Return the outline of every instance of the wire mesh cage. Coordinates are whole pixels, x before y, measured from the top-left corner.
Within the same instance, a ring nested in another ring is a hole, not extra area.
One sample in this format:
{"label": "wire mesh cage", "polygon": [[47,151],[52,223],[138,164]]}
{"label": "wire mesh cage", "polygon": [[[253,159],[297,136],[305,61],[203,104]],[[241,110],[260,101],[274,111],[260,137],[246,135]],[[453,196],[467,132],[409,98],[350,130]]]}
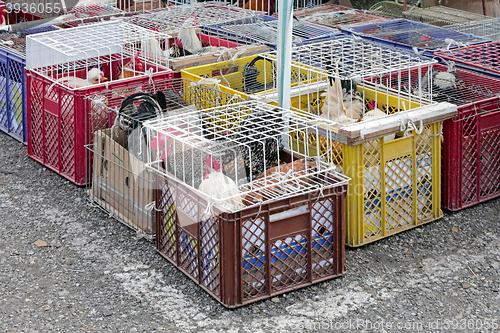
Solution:
{"label": "wire mesh cage", "polygon": [[[475,73],[456,68],[451,63],[447,65],[436,64],[431,68],[433,72],[421,74],[432,76],[432,85],[423,89],[425,94],[432,94],[433,101],[447,102],[458,105],[458,115],[452,119],[445,120],[443,125],[442,162],[442,207],[449,210],[459,210],[500,195],[500,184],[497,180],[499,173],[496,167],[489,166],[500,163],[500,158],[495,137],[500,129],[500,121],[498,109],[500,86],[500,81]],[[418,85],[414,83],[410,85],[418,75],[417,71],[408,73],[411,77],[406,76],[401,78],[412,90],[418,89]]]}
{"label": "wire mesh cage", "polygon": [[463,24],[456,24],[445,26],[446,29],[472,35],[479,36],[486,38],[493,41],[500,41],[500,18],[493,18],[474,22],[474,21]]}
{"label": "wire mesh cage", "polygon": [[0,130],[8,134],[19,141],[26,143],[27,138],[26,117],[26,80],[24,68],[26,63],[25,52],[25,41],[26,35],[40,32],[56,30],[60,28],[53,26],[42,27],[26,30],[16,33],[9,33],[0,35]]}
{"label": "wire mesh cage", "polygon": [[[28,136],[28,155],[78,185],[85,185],[90,180],[87,174],[89,159],[84,145],[90,143],[92,138],[88,124],[88,101],[84,97],[107,91],[112,92],[113,96],[122,96],[137,92],[147,84],[170,79],[173,75],[172,71],[160,65],[162,59],[150,57],[145,61],[141,54],[145,54],[144,47],[150,41],[166,40],[170,36],[121,22],[108,22],[87,26],[72,28],[30,36],[27,40],[27,78],[28,100],[27,104]],[[35,57],[42,53],[46,57]]]}
{"label": "wire mesh cage", "polygon": [[461,45],[475,44],[488,42],[488,39],[480,37],[448,30],[443,28],[422,23],[401,19],[392,20],[346,28],[341,29],[345,32],[357,34],[370,40],[386,44],[391,46],[413,50],[416,50],[426,56],[433,57],[435,52],[441,50],[455,48]]}
{"label": "wire mesh cage", "polygon": [[[440,175],[441,169],[440,127],[443,121],[456,115],[456,106],[446,102],[437,102],[434,97],[432,68],[437,61],[356,39],[346,39],[300,46],[292,49],[292,62],[308,77],[308,73],[316,73],[316,80],[303,80],[291,89],[291,106],[305,112],[318,114],[336,123],[319,136],[298,133],[296,149],[308,149],[310,154],[317,155],[334,165],[336,169],[351,178],[347,199],[346,244],[350,246],[360,246],[441,217]],[[261,56],[275,61],[276,53],[268,53]]]}
{"label": "wire mesh cage", "polygon": [[211,3],[201,3],[196,5],[176,6],[149,14],[135,16],[125,21],[155,31],[167,32],[172,36],[167,43],[157,43],[151,46],[151,49],[158,49],[157,53],[164,53],[169,60],[169,65],[176,73],[182,69],[229,59],[235,57],[256,54],[267,50],[265,46],[255,45],[247,45],[241,42],[228,40],[211,32],[201,29],[204,25],[230,21],[238,18],[256,16],[255,12],[242,9],[238,7]]}
{"label": "wire mesh cage", "polygon": [[155,236],[154,219],[154,210],[146,208],[151,203],[155,201],[156,184],[153,173],[147,172],[145,164],[147,143],[142,126],[144,121],[163,115],[179,115],[184,113],[238,102],[242,100],[208,86],[187,81],[179,78],[144,86],[141,92],[124,97],[115,98],[113,92],[104,92],[86,97],[90,102],[90,123],[93,143],[86,146],[93,158],[88,173],[92,178],[87,187],[87,191],[92,201],[123,223],[150,238]]}
{"label": "wire mesh cage", "polygon": [[[241,20],[220,24],[205,27],[205,30],[210,31],[215,35],[235,41],[245,43],[257,43],[266,45],[273,49],[277,49],[278,22],[278,18],[264,15],[260,17]],[[297,45],[304,43],[312,42],[316,40],[338,36],[338,31],[299,21],[294,21],[292,29],[292,44]]]}
{"label": "wire mesh cage", "polygon": [[500,55],[500,42],[493,42],[477,45],[472,45],[447,51],[437,52],[436,56],[456,63],[458,67],[467,68],[486,75],[500,78],[500,66],[498,62],[498,58]]}
{"label": "wire mesh cage", "polygon": [[[209,82],[222,91],[229,93],[233,95],[237,94],[246,100],[251,99],[256,99],[268,102],[277,105],[278,95],[276,91],[277,83],[277,72],[276,63],[265,58],[261,55],[251,56],[218,63],[190,68],[181,71],[181,76],[189,80],[197,82]],[[292,65],[291,72],[291,78],[292,86],[296,85],[302,80],[316,80],[316,76],[308,78],[305,72],[295,65]]]}
{"label": "wire mesh cage", "polygon": [[65,28],[75,27],[111,20],[116,20],[138,14],[138,12],[125,12],[115,7],[101,5],[99,4],[94,4],[90,5],[83,5],[64,10],[61,16],[56,19],[57,24]]}
{"label": "wire mesh cage", "polygon": [[444,6],[433,6],[425,8],[416,7],[415,4],[406,6],[406,11],[403,4],[392,1],[380,1],[369,9],[395,18],[405,18],[410,20],[429,24],[437,26],[445,26],[453,24],[461,24],[465,22],[472,22],[487,19],[487,17],[483,15],[469,12]]}
{"label": "wire mesh cage", "polygon": [[159,175],[156,205],[157,249],[160,253],[225,306],[235,307],[337,276],[345,273],[343,242],[343,206],[348,180],[321,161],[287,149],[286,140],[292,140],[291,134],[299,126],[305,131],[317,132],[319,124],[329,123],[314,116],[280,109],[257,101],[249,101],[187,114],[180,117],[167,117],[145,123],[152,146],[148,166]]}
{"label": "wire mesh cage", "polygon": [[346,27],[383,21],[390,20],[391,16],[383,16],[382,14],[363,10],[358,10],[350,8],[342,9],[341,11],[342,6],[332,5],[325,5],[309,9],[305,9],[294,12],[294,16],[298,18],[302,21],[332,28],[340,29],[342,27]]}

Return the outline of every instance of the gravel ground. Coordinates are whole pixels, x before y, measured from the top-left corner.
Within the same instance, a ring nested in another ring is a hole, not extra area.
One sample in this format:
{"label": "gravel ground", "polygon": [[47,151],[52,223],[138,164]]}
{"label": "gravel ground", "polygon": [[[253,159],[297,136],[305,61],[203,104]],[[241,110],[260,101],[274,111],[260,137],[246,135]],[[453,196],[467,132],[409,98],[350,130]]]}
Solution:
{"label": "gravel ground", "polygon": [[[26,147],[0,132],[0,226],[2,233],[0,244],[0,331],[5,332],[153,332],[158,331],[181,332],[232,332],[341,331],[407,332],[419,331],[452,332],[460,330],[470,332],[500,332],[500,279],[500,200],[494,200],[456,214],[446,213],[444,219],[363,247],[346,251],[348,275],[235,310],[227,310],[174,268],[155,252],[153,245],[99,210],[88,205],[85,190],[74,185],[28,158]],[[33,245],[38,239],[48,243],[47,248]]]}

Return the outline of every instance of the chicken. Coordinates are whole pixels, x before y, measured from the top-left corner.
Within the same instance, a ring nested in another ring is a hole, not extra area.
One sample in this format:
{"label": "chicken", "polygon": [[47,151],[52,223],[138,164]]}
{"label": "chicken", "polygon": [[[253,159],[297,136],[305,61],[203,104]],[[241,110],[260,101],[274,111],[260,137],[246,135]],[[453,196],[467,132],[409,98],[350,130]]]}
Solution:
{"label": "chicken", "polygon": [[198,24],[198,18],[193,15],[185,21],[180,30],[179,34],[180,40],[182,44],[182,48],[186,51],[192,54],[198,53],[202,50],[203,46],[196,33],[196,28],[195,28]]}
{"label": "chicken", "polygon": [[[237,187],[237,186],[233,180],[223,174],[221,165],[210,155],[205,158],[205,166],[206,170],[203,174],[204,179],[198,189],[209,196],[215,199],[224,201],[219,203],[221,206],[229,210],[234,211],[238,210],[244,207],[240,196],[240,192]],[[231,198],[233,196],[237,197]]]}
{"label": "chicken", "polygon": [[238,128],[233,142],[237,143],[236,149],[239,157],[244,163],[246,174],[250,181],[254,180],[266,170],[276,165],[279,153],[282,148],[280,141],[281,135],[284,125],[282,117],[277,123],[279,114],[275,108],[274,112],[262,111],[250,113],[238,124]]}
{"label": "chicken", "polygon": [[[325,98],[319,115],[325,118],[336,121],[342,124],[348,124],[354,122],[362,116],[364,109],[363,99],[357,94],[356,88],[357,86],[354,81],[343,81],[337,78],[329,77],[329,85],[326,93],[320,95]],[[339,74],[338,68],[339,59],[336,63],[336,75],[338,78]]]}
{"label": "chicken", "polygon": [[144,73],[144,68],[139,58],[139,52],[138,52],[135,57],[134,57],[126,64],[123,67],[120,75],[120,79],[123,79],[133,77],[141,74]]}
{"label": "chicken", "polygon": [[[87,79],[83,79],[73,76],[68,76],[60,78],[55,82],[60,82],[65,83],[69,86],[73,88],[81,88],[90,85],[98,84],[107,80],[102,71],[98,68],[93,68],[87,72]],[[49,88],[50,91],[55,84],[54,82]]]}
{"label": "chicken", "polygon": [[[367,121],[380,118],[387,116],[387,114],[381,110],[375,107],[371,110],[367,112],[361,117],[358,120],[358,122]],[[384,137],[384,142],[388,142],[395,139],[396,134],[392,134]],[[374,106],[375,102],[373,100],[371,104],[369,105]]]}
{"label": "chicken", "polygon": [[[269,200],[277,196],[281,195],[285,192],[296,193],[300,190],[300,185],[305,183],[309,184],[313,184],[314,180],[307,177],[303,178],[302,177],[306,176],[309,170],[315,169],[316,165],[313,161],[308,161],[301,159],[293,162],[268,169],[256,179],[253,190],[243,198],[242,202],[248,206]],[[260,188],[277,182],[278,184],[262,190]],[[297,177],[301,177],[301,181],[297,181]]]}

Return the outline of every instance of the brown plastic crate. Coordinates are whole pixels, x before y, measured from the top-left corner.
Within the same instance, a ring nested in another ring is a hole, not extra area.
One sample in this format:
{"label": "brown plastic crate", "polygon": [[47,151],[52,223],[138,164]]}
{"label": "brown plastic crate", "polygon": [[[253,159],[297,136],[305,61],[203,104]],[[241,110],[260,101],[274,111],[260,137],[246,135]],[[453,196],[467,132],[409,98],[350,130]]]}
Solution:
{"label": "brown plastic crate", "polygon": [[[345,200],[347,192],[347,181],[339,176],[337,185],[310,194],[298,195],[234,213],[224,212],[205,221],[182,226],[174,202],[194,217],[202,215],[207,206],[207,200],[184,184],[158,176],[156,211],[156,249],[165,258],[226,307],[234,308],[346,274],[344,246],[344,236]],[[328,177],[338,178],[329,173]],[[294,215],[284,213],[294,211]]]}

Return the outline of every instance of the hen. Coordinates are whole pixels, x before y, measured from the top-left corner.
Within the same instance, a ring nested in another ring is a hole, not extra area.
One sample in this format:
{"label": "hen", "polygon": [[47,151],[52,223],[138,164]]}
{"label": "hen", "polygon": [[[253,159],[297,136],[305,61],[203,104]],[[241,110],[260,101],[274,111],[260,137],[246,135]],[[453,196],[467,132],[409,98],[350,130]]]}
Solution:
{"label": "hen", "polygon": [[[244,207],[240,195],[239,197],[240,192],[237,187],[234,181],[222,173],[222,166],[211,156],[205,157],[205,167],[206,171],[202,174],[204,179],[198,189],[204,193],[219,200],[225,200],[221,204],[222,207],[232,211],[238,210]],[[237,197],[226,199],[235,196]]]}
{"label": "hen", "polygon": [[[87,79],[83,79],[73,76],[68,76],[59,78],[56,82],[66,83],[69,86],[75,88],[81,88],[90,85],[98,84],[107,80],[102,71],[98,68],[93,68],[87,72]],[[50,89],[56,84],[54,83],[48,88]]]}
{"label": "hen", "polygon": [[144,73],[144,68],[139,58],[139,53],[137,53],[130,61],[123,66],[120,76],[120,79],[123,79],[133,77],[141,74]]}

